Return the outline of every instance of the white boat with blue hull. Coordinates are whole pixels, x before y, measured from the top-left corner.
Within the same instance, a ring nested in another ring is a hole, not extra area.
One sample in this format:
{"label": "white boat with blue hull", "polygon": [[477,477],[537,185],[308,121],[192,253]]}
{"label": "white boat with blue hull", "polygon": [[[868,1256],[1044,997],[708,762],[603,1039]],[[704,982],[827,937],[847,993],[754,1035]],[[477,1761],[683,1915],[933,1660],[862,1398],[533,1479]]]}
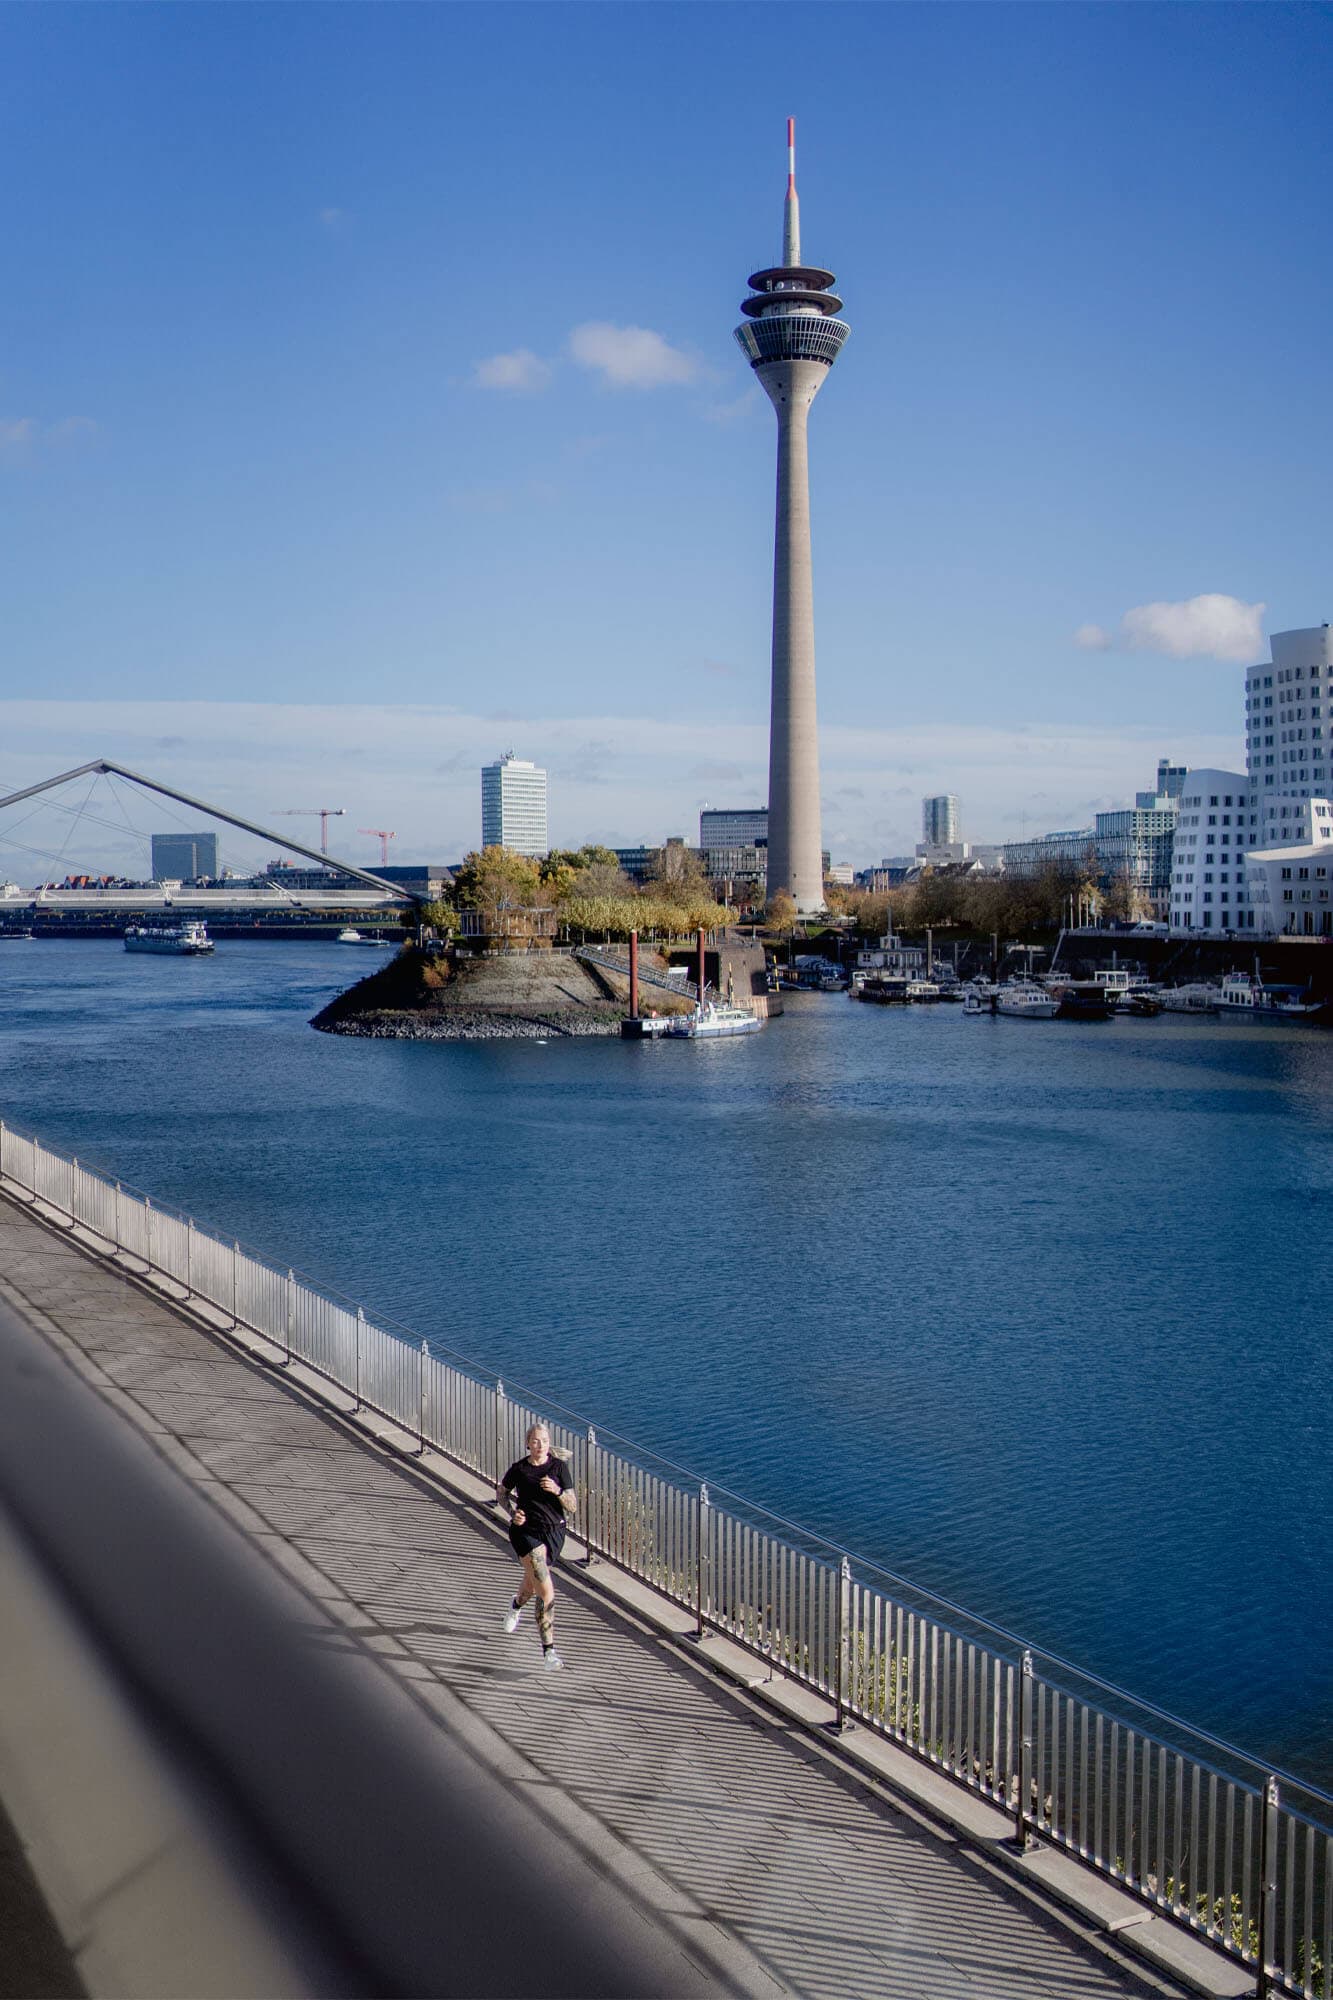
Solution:
{"label": "white boat with blue hull", "polygon": [[126,951],[166,955],[205,955],[216,949],[203,921],[183,921],[175,923],[132,925],[124,932],[124,943]]}
{"label": "white boat with blue hull", "polygon": [[762,1024],[759,1018],[744,1008],[726,1003],[712,1003],[692,1014],[672,1017],[661,1031],[663,1038],[714,1039],[758,1032]]}
{"label": "white boat with blue hull", "polygon": [[1013,1018],[1036,1019],[1054,1019],[1060,1011],[1060,1000],[1034,981],[1020,979],[1006,982],[999,987],[995,999],[995,1010],[997,1014]]}

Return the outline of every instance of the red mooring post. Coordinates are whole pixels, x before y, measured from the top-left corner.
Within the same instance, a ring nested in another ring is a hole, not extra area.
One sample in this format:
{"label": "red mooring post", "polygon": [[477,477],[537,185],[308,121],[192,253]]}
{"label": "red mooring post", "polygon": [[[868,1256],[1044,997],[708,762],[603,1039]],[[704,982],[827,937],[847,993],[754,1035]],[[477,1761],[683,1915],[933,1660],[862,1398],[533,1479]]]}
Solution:
{"label": "red mooring post", "polygon": [[631,1019],[639,1019],[638,935],[637,930],[631,930],[629,941],[629,1010]]}
{"label": "red mooring post", "polygon": [[698,942],[698,1007],[701,1012],[705,1004],[705,931],[701,926],[697,932]]}

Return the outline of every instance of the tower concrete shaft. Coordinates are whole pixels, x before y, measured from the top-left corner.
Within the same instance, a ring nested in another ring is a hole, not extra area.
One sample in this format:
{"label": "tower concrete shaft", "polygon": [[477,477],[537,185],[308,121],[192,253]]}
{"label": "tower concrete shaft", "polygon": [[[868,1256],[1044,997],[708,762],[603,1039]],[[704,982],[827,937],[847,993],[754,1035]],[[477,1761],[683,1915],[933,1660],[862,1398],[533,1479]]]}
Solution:
{"label": "tower concrete shaft", "polygon": [[837,315],[842,301],[832,294],[833,273],[800,262],[799,212],[794,170],[794,121],[788,120],[789,173],[784,216],[783,264],[753,274],[748,281],[753,295],[741,303],[746,320],[735,334],[776,411],[778,436],[770,742],[768,892],[789,891],[802,915],[824,907],[816,698],[813,596],[807,442],[809,409],[850,329]]}

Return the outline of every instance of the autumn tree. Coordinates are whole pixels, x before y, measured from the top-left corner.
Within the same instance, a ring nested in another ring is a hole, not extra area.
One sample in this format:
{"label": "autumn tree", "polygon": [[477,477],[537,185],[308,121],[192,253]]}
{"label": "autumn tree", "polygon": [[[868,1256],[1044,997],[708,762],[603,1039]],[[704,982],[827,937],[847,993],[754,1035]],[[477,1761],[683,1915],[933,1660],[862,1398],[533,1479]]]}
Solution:
{"label": "autumn tree", "polygon": [[455,878],[455,897],[460,908],[480,911],[492,916],[506,911],[548,904],[549,898],[542,886],[538,862],[500,846],[490,846],[466,856]]}
{"label": "autumn tree", "polygon": [[699,852],[673,840],[656,852],[648,870],[648,887],[652,890],[668,895],[678,902],[683,894],[703,894],[712,902],[712,887]]}
{"label": "autumn tree", "polygon": [[795,929],[798,918],[798,910],[794,899],[786,889],[779,889],[769,899],[765,909],[765,926],[779,935],[789,936]]}

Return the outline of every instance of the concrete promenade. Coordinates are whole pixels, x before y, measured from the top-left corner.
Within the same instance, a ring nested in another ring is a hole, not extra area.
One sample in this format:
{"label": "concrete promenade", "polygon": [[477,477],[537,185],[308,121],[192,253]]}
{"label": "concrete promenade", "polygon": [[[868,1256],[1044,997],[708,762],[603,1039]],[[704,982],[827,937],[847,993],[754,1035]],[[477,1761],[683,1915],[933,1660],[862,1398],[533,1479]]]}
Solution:
{"label": "concrete promenade", "polygon": [[[293,1582],[380,1674],[395,1677],[544,1821],[562,1832],[716,1974],[716,1988],[766,1995],[884,1996],[884,2000],[1098,2000],[1098,1996],[1252,1991],[1252,1981],[1089,1876],[1084,1914],[1070,1913],[1051,1856],[1002,1865],[995,1813],[886,1746],[875,1746],[879,1776],[851,1768],[844,1743],[821,1740],[792,1693],[785,1713],[771,1702],[782,1688],[738,1685],[760,1670],[718,1639],[691,1649],[676,1614],[659,1617],[645,1594],[600,1563],[587,1572],[567,1561],[558,1579],[557,1636],[567,1671],[545,1675],[529,1613],[514,1638],[500,1630],[516,1574],[498,1518],[480,1507],[486,1488],[433,1456],[410,1461],[387,1425],[377,1438],[339,1413],[336,1391],[323,1406],[295,1374],[268,1367],[198,1315],[26,1211],[12,1193],[0,1192],[0,1297],[265,1559]],[[6,1716],[0,1699],[0,1790],[7,1780]],[[528,1951],[517,1935],[497,1943],[498,1952]],[[95,1954],[80,1967],[96,1994]],[[542,1988],[539,1950],[532,1958],[533,1992]],[[7,1796],[20,1842],[28,1829]]]}

